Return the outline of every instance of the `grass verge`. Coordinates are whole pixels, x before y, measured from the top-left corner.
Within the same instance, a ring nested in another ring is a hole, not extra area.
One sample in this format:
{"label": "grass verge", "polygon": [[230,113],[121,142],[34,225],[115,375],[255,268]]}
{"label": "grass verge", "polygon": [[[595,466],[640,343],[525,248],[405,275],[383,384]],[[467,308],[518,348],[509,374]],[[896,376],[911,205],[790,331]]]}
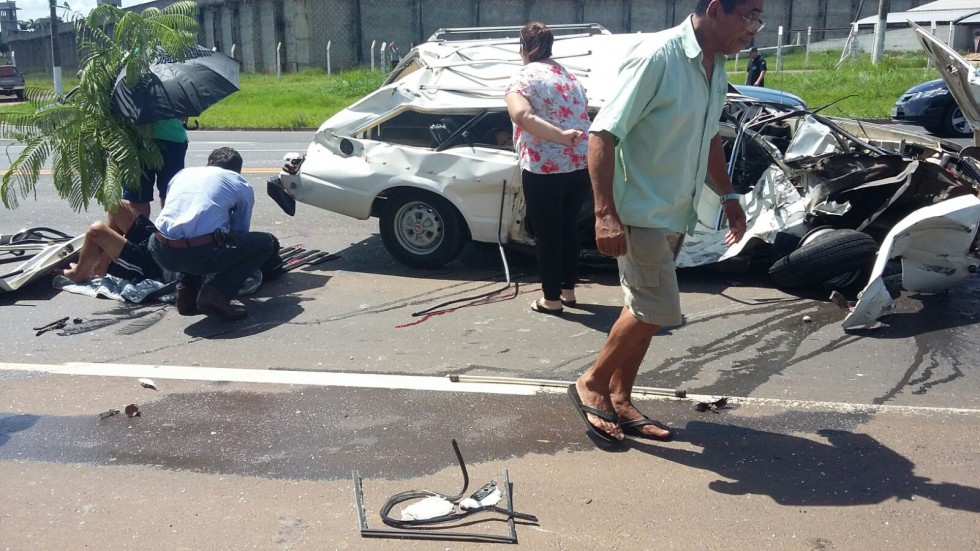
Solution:
{"label": "grass verge", "polygon": [[[281,81],[274,75],[243,73],[240,79],[241,90],[208,109],[199,119],[201,128],[289,129],[315,128],[336,112],[352,104],[379,86],[385,77],[382,72],[359,69],[331,75],[320,69],[311,69],[296,73],[284,74]],[[901,54],[887,55],[881,64],[873,65],[867,57],[843,64],[839,70],[834,68],[840,57],[840,52],[813,53],[808,64],[811,70],[804,70],[805,56],[801,51],[784,55],[782,71],[777,73],[775,56],[768,56],[769,70],[765,81],[768,87],[787,91],[802,97],[812,109],[831,104],[823,113],[836,116],[866,119],[888,118],[893,104],[902,93],[915,84],[939,77],[934,69],[927,68],[924,54]],[[29,86],[52,88],[51,75],[43,73],[25,75]],[[736,83],[744,82],[746,58],[739,61],[739,71],[735,71],[733,60],[727,64],[731,80]],[[0,113],[28,109],[26,104],[0,104]],[[63,83],[65,91],[77,84],[75,77],[66,77]]]}

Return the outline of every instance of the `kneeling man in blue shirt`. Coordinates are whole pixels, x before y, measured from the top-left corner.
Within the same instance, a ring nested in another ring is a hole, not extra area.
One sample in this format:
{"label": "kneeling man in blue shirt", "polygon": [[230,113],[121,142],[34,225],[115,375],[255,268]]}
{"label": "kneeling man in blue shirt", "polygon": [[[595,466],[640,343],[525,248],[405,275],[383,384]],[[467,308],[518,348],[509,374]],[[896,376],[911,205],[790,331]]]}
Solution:
{"label": "kneeling man in blue shirt", "polygon": [[[204,314],[228,320],[243,319],[247,314],[246,306],[231,302],[247,279],[276,251],[275,238],[270,233],[249,232],[254,199],[253,188],[241,174],[243,159],[235,149],[223,147],[210,152],[207,167],[186,168],[177,173],[169,183],[166,203],[156,221],[157,232],[148,245],[154,259],[165,269],[178,273],[177,302],[178,312],[183,315]],[[204,276],[210,276],[208,283],[203,283]]]}

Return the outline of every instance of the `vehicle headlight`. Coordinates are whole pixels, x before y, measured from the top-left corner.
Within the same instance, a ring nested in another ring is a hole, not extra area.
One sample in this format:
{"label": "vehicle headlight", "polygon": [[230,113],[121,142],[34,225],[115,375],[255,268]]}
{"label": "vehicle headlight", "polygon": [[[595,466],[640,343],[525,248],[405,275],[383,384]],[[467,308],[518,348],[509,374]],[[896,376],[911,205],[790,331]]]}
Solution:
{"label": "vehicle headlight", "polygon": [[948,88],[938,88],[930,90],[921,92],[913,94],[910,100],[918,100],[944,96],[949,94]]}

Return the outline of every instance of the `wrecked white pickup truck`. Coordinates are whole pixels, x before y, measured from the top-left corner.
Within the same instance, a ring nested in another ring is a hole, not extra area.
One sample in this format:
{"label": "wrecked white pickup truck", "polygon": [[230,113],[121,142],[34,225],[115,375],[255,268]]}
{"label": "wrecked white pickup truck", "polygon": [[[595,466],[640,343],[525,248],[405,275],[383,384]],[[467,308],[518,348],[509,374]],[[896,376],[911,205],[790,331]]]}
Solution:
{"label": "wrecked white pickup truck", "polygon": [[[919,271],[931,274],[928,290],[946,289],[971,275],[980,262],[974,255],[980,210],[980,164],[973,149],[888,127],[821,116],[804,108],[730,94],[722,121],[729,169],[748,216],[747,237],[734,247],[725,246],[719,200],[714,193],[702,193],[697,232],[686,240],[677,263],[681,268],[730,261],[765,263],[777,284],[789,288],[820,286],[855,291],[867,284],[875,258],[899,256],[907,260],[911,250],[878,254],[880,246],[891,247],[902,238],[890,232],[928,226],[925,239],[917,240]],[[526,225],[516,153],[495,139],[498,130],[511,128],[503,96],[504,86],[521,64],[515,28],[441,30],[407,54],[380,89],[327,120],[318,130],[305,155],[290,157],[281,173],[268,182],[268,193],[291,215],[296,201],[361,219],[378,216],[383,244],[396,259],[413,268],[433,268],[451,261],[468,240],[506,244],[533,244],[533,235]],[[554,57],[580,78],[587,89],[593,115],[613,95],[619,58],[645,36],[641,34],[612,35],[598,25],[555,26]],[[583,241],[594,246],[590,204],[581,213]],[[849,319],[869,324],[883,312],[860,315],[860,302]]]}

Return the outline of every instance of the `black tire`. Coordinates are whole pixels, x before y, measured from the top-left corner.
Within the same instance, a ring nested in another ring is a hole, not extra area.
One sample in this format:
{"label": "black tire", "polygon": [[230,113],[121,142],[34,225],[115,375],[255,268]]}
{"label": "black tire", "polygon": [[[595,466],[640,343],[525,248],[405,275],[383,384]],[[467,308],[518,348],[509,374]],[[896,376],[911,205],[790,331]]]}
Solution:
{"label": "black tire", "polygon": [[846,288],[860,282],[859,279],[866,278],[867,273],[874,261],[879,246],[872,237],[862,232],[846,229],[823,231],[811,239],[803,238],[800,247],[777,261],[769,270],[770,275],[780,287],[791,289],[818,287]]}
{"label": "black tire", "polygon": [[455,258],[468,240],[467,230],[457,209],[447,200],[427,191],[415,190],[399,192],[386,199],[380,215],[380,232],[385,247],[396,260],[414,269],[429,269],[442,267]]}
{"label": "black tire", "polygon": [[953,103],[944,111],[942,129],[944,135],[963,138],[972,136],[973,134],[970,124],[957,104]]}
{"label": "black tire", "polygon": [[26,94],[22,91],[18,91],[17,93],[16,91],[16,97],[18,101],[24,101],[25,95]]}

